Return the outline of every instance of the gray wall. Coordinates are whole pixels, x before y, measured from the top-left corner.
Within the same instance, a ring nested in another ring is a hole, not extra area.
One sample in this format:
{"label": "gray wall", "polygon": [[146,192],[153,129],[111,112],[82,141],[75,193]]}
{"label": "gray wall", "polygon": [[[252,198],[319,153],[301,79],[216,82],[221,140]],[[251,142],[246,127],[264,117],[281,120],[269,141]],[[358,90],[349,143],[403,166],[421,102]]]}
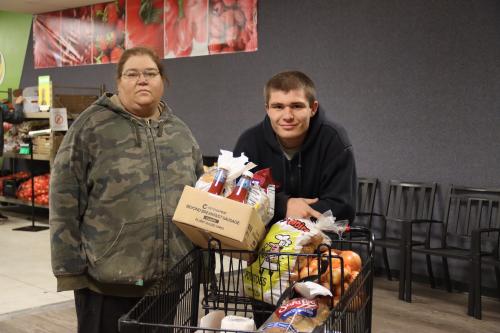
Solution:
{"label": "gray wall", "polygon": [[[336,120],[345,126],[354,145],[359,175],[377,177],[384,181],[395,178],[408,180],[435,181],[442,185],[441,199],[450,183],[477,186],[500,186],[500,1],[492,0],[263,0],[259,2],[259,52],[164,60],[172,83],[165,96],[176,113],[190,125],[205,155],[217,155],[220,148],[231,149],[242,130],[261,120],[264,115],[262,87],[271,75],[281,70],[293,68],[302,70],[309,74],[317,84],[320,102],[332,120]],[[55,84],[80,85],[97,85],[104,82],[110,90],[114,90],[114,65],[104,65],[43,70],[33,70],[32,47],[30,43],[22,80],[22,86],[34,85],[38,75],[50,74]]]}

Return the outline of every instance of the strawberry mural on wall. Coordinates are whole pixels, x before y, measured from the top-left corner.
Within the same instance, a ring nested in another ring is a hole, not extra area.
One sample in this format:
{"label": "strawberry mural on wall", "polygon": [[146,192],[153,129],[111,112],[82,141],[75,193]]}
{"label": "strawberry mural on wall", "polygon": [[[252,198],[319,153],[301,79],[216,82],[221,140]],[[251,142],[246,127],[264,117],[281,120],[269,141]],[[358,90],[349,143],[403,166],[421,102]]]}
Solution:
{"label": "strawberry mural on wall", "polygon": [[118,0],[110,2],[96,4],[92,6],[93,25],[94,29],[93,38],[93,48],[92,55],[93,63],[117,63],[125,47],[125,12],[126,4],[125,0]]}
{"label": "strawberry mural on wall", "polygon": [[167,58],[191,56],[208,54],[208,0],[165,0],[164,16],[165,30],[165,57]]}
{"label": "strawberry mural on wall", "polygon": [[62,66],[68,66],[88,64],[92,63],[92,31],[91,8],[90,6],[85,6],[83,7],[63,10],[61,16],[61,31],[60,40],[62,59]]}
{"label": "strawberry mural on wall", "polygon": [[86,64],[117,63],[126,47],[146,46],[155,50],[160,58],[171,58],[223,53],[257,51],[257,0],[114,0],[114,1],[49,13],[36,15],[33,23],[34,55],[35,68],[70,66]]}
{"label": "strawberry mural on wall", "polygon": [[36,15],[33,22],[33,42],[34,64],[35,68],[44,68],[61,66],[61,53],[60,44],[61,22],[61,12],[59,11]]}
{"label": "strawberry mural on wall", "polygon": [[244,51],[257,51],[257,0],[210,0],[209,13],[209,44],[208,46],[210,54]]}
{"label": "strawberry mural on wall", "polygon": [[127,0],[126,8],[126,47],[129,48],[137,46],[146,46],[152,48],[160,58],[164,58],[164,40],[163,17],[163,10],[164,4],[163,0]]}

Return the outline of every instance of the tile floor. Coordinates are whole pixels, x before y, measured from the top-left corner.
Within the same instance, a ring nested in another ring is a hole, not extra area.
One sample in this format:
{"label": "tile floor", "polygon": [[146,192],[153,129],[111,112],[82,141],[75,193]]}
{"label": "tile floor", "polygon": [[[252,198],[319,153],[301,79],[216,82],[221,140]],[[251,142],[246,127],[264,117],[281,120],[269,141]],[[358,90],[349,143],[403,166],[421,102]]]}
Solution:
{"label": "tile floor", "polygon": [[[76,325],[72,292],[56,293],[56,281],[52,274],[50,263],[49,230],[34,232],[11,230],[14,228],[30,226],[29,209],[22,212],[16,209],[1,207],[0,212],[10,217],[6,220],[0,220],[0,332],[19,333],[46,332],[54,333],[74,331]],[[383,277],[375,279],[373,314],[373,332],[378,333],[420,332],[433,333],[455,332],[462,333],[479,332],[500,333],[500,301],[483,297],[483,320],[479,321],[466,315],[467,295],[462,293],[448,293],[442,290],[431,289],[426,285],[415,283],[413,304],[402,302],[397,299],[397,282],[387,280]],[[46,211],[41,215],[37,216],[36,225],[47,225],[48,215]]]}
{"label": "tile floor", "polygon": [[[27,219],[26,212],[20,214],[19,209],[1,209],[2,214],[10,216],[7,220],[0,220],[0,314],[8,313],[49,304],[68,301],[73,299],[73,292],[56,292],[56,280],[52,275],[50,262],[49,229],[35,232],[23,231],[16,231],[12,229],[31,225],[31,218]],[[48,217],[42,213],[35,219],[35,225],[47,226]]]}

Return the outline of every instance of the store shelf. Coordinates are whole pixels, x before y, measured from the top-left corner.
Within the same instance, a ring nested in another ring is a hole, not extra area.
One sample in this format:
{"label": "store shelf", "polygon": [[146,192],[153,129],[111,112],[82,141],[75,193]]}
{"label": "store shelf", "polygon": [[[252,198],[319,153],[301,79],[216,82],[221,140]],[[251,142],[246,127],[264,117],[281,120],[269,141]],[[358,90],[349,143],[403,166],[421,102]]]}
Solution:
{"label": "store shelf", "polygon": [[[4,159],[5,158],[12,158],[25,159],[29,159],[31,158],[30,154],[21,154],[9,152],[7,152],[3,154]],[[37,153],[33,154],[33,160],[46,161],[50,161],[50,155],[48,154],[35,154]]]}
{"label": "store shelf", "polygon": [[[83,111],[99,98],[105,92],[104,84],[98,87],[81,87],[53,86],[54,90],[53,95],[53,107],[58,108],[66,108],[68,120],[74,120]],[[53,131],[45,135],[41,143],[33,151],[33,160],[50,162],[48,163],[30,163],[31,155],[20,154],[12,152],[4,153],[2,157],[10,159],[11,171],[18,171],[16,159],[21,159],[28,160],[28,163],[18,163],[22,167],[27,167],[30,173],[34,174],[33,169],[46,167],[51,168],[55,156],[64,136],[64,131],[58,132]],[[26,122],[36,123],[35,128],[50,128],[50,121],[51,112],[28,112],[24,111],[24,117]],[[0,195],[0,203],[7,203],[28,206],[32,205],[31,201],[25,201],[15,198]],[[34,209],[32,209],[32,225],[29,231],[35,231],[35,218]],[[50,149],[45,144],[46,136],[50,136]],[[49,209],[48,206],[35,204],[34,207]],[[65,89],[69,89],[67,94],[63,93]],[[33,138],[33,142],[38,141]]]}
{"label": "store shelf", "polygon": [[49,119],[50,117],[50,112],[24,112],[25,118],[26,119]]}
{"label": "store shelf", "polygon": [[[4,202],[14,204],[22,205],[27,206],[31,206],[31,201],[26,201],[11,197],[1,196],[0,197],[0,202]],[[40,205],[35,203],[35,205],[34,206],[38,208],[44,208],[48,209],[50,207],[46,205]]]}

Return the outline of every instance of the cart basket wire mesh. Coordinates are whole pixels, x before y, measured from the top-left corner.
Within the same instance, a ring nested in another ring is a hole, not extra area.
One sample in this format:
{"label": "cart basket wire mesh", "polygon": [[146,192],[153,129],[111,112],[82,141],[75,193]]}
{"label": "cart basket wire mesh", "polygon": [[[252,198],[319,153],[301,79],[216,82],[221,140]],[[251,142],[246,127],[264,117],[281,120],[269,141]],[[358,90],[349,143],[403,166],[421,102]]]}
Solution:
{"label": "cart basket wire mesh", "polygon": [[[124,333],[133,332],[181,332],[200,333],[225,332],[221,330],[201,328],[197,326],[199,318],[212,310],[223,310],[226,315],[236,315],[254,318],[258,315],[268,317],[294,289],[289,287],[295,282],[308,280],[321,283],[326,276],[331,290],[335,290],[336,298],[329,298],[331,309],[327,319],[323,324],[314,328],[312,332],[346,333],[371,332],[373,289],[373,235],[367,228],[353,227],[343,240],[331,234],[332,242],[330,246],[322,243],[314,254],[305,254],[274,252],[258,252],[220,249],[220,241],[211,240],[207,249],[196,248],[189,253],[162,279],[155,284],[133,309],[119,320],[119,330]],[[362,267],[357,275],[349,278],[344,270],[343,259],[329,249],[352,250],[358,253],[362,260]],[[270,290],[264,290],[260,279],[271,278],[271,276],[280,277]],[[336,273],[329,263],[333,260],[340,260],[340,274]],[[252,271],[249,263],[259,261],[260,271]],[[316,261],[319,270],[315,271],[309,269],[311,261]],[[267,295],[266,303],[256,299],[255,295]],[[248,279],[249,275],[260,277],[254,278]]]}

